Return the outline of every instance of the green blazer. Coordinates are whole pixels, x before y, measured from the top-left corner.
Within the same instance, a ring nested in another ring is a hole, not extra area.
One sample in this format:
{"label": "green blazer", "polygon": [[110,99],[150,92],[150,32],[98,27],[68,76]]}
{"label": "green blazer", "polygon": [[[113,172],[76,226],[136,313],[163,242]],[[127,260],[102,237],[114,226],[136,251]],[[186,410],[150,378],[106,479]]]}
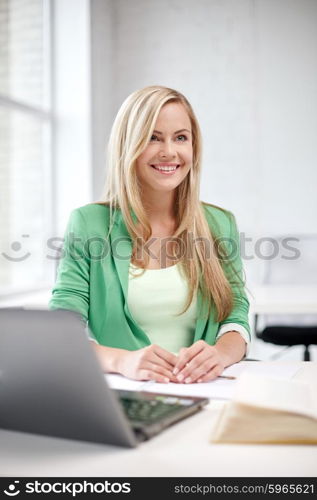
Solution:
{"label": "green blazer", "polygon": [[[120,210],[116,210],[113,227],[108,238],[110,208],[107,204],[93,203],[73,210],[70,216],[65,235],[63,248],[56,281],[49,305],[50,309],[66,309],[78,312],[88,324],[91,333],[100,344],[107,346],[133,350],[139,349],[151,343],[145,332],[136,324],[127,307],[128,272],[132,250],[132,243]],[[194,337],[194,341],[202,339],[213,346],[219,327],[226,323],[238,323],[249,331],[248,316],[249,303],[242,286],[237,285],[237,281],[231,267],[225,265],[224,269],[234,292],[234,306],[232,312],[223,322],[219,323],[215,320],[215,308],[208,316],[200,292],[197,298],[198,315]],[[203,204],[207,221],[214,235],[223,239],[225,243],[231,239],[239,249],[238,233],[233,215],[229,212],[211,205]],[[239,253],[235,252],[231,263],[241,277],[242,267]]]}

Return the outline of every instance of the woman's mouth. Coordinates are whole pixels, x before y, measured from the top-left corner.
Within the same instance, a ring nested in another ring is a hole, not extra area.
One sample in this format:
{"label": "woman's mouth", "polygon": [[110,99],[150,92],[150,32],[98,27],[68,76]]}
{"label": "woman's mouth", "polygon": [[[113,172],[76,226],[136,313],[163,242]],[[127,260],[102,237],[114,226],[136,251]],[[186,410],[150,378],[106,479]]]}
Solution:
{"label": "woman's mouth", "polygon": [[164,175],[171,175],[176,172],[177,168],[181,165],[177,164],[152,164],[151,167],[160,173]]}

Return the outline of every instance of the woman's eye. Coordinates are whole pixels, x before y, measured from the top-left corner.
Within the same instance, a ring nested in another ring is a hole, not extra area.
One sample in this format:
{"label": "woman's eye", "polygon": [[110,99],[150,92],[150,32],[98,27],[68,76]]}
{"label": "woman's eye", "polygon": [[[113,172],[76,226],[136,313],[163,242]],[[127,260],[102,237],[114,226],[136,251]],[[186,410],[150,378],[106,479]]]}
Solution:
{"label": "woman's eye", "polygon": [[159,140],[157,136],[156,136],[154,133],[151,137],[150,141],[155,141]]}
{"label": "woman's eye", "polygon": [[179,135],[178,137],[177,135],[177,140],[184,141],[188,140],[186,139],[188,138],[184,135]]}

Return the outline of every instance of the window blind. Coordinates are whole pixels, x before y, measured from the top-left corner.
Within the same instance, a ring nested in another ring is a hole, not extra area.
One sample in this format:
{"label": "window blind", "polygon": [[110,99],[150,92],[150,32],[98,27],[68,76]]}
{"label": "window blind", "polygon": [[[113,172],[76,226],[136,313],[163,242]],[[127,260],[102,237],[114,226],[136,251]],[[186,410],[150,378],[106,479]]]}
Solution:
{"label": "window blind", "polygon": [[0,244],[0,295],[40,288],[49,282],[49,271],[46,257],[46,242],[49,230],[50,204],[51,134],[53,121],[50,106],[50,91],[49,86],[50,76],[49,17],[48,0],[0,0]]}

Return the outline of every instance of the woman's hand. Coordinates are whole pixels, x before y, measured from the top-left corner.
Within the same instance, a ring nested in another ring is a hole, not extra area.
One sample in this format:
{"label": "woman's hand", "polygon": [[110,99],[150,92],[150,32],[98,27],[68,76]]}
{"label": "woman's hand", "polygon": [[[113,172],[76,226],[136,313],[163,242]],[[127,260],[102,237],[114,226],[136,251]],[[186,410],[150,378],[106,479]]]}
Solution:
{"label": "woman's hand", "polygon": [[174,376],[175,375],[178,382],[186,383],[199,382],[208,382],[218,377],[223,371],[226,365],[226,361],[224,356],[220,349],[215,346],[211,346],[201,339],[188,348],[182,348],[179,353],[177,362],[173,371]]}
{"label": "woman's hand", "polygon": [[177,381],[172,372],[177,360],[177,356],[169,352],[157,345],[154,344],[135,351],[121,351],[117,364],[117,372],[129,378],[137,380],[152,380],[159,382],[167,383],[170,381]]}

